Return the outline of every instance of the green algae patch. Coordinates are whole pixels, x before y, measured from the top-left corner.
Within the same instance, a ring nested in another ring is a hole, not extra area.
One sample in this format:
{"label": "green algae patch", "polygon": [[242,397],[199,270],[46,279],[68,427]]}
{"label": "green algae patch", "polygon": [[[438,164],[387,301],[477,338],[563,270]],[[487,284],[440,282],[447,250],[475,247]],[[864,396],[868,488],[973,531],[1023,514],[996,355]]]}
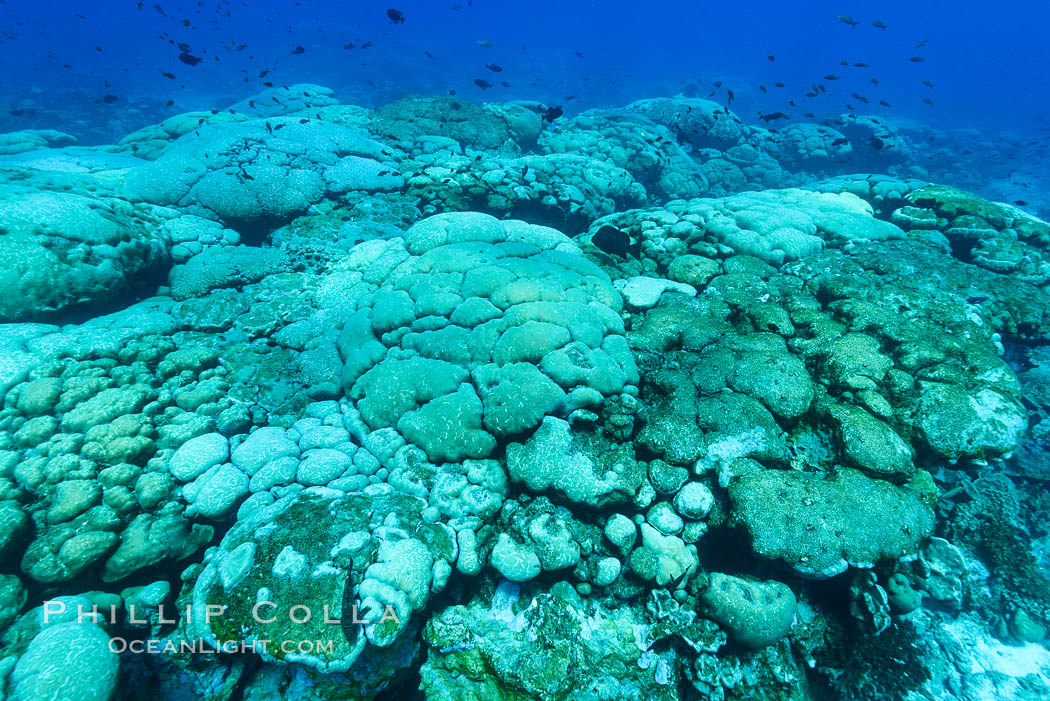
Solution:
{"label": "green algae patch", "polygon": [[730,485],[731,522],[746,532],[755,554],[785,563],[802,574],[816,578],[826,578],[843,572],[850,566],[868,568],[885,559],[895,559],[914,553],[923,539],[933,533],[933,513],[917,494],[907,489],[867,477],[853,469],[843,468],[830,478],[820,474],[773,470],[767,470],[742,476]]}

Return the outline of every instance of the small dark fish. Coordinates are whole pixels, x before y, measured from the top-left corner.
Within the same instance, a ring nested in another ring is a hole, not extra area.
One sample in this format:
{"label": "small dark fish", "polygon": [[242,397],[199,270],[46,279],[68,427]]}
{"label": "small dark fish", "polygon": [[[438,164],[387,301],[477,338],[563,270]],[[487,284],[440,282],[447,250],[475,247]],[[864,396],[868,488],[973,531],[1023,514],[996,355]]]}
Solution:
{"label": "small dark fish", "polygon": [[934,87],[934,83],[928,80],[921,80],[922,84],[927,87],[932,88]]}
{"label": "small dark fish", "polygon": [[966,302],[969,304],[979,304],[989,299],[989,296],[980,295],[975,296],[971,296],[966,298]]}
{"label": "small dark fish", "polygon": [[581,59],[585,58],[584,57],[584,55],[579,51],[574,51],[574,55]]}
{"label": "small dark fish", "polygon": [[1023,207],[1028,205],[1029,204],[1027,201],[1023,200],[1015,200],[1014,203],[1015,205]]}
{"label": "small dark fish", "polygon": [[812,113],[808,113],[808,112],[804,114],[805,117],[811,119],[815,119],[815,115]]}
{"label": "small dark fish", "polygon": [[871,146],[876,150],[882,150],[886,144],[880,138],[876,136],[872,136],[870,142]]}
{"label": "small dark fish", "polygon": [[775,62],[775,56],[773,55],[768,55],[767,58],[770,62]]}
{"label": "small dark fish", "polygon": [[829,74],[824,76],[824,80],[831,81],[835,81],[839,80],[839,77],[833,74]]}
{"label": "small dark fish", "polygon": [[840,66],[849,66],[850,64],[850,62],[845,60],[841,61],[840,60]]}
{"label": "small dark fish", "polygon": [[102,102],[106,104],[112,104],[120,99],[118,97],[111,94],[107,94],[102,97]]}
{"label": "small dark fish", "polygon": [[932,100],[928,98],[922,98],[922,102],[932,107],[934,104]]}
{"label": "small dark fish", "polygon": [[405,17],[403,13],[399,10],[391,8],[386,11],[386,15],[393,24],[403,24],[405,21]]}
{"label": "small dark fish", "polygon": [[273,131],[273,127],[268,121],[264,123],[266,129],[268,133],[272,133]]}
{"label": "small dark fish", "polygon": [[879,85],[879,82],[877,78],[872,77],[868,80],[874,85]]}
{"label": "small dark fish", "polygon": [[185,52],[180,54],[178,58],[183,63],[190,66],[195,66],[201,63],[202,59]]}
{"label": "small dark fish", "polygon": [[550,123],[563,115],[563,106],[552,106],[546,110],[542,116],[543,121]]}
{"label": "small dark fish", "polygon": [[434,56],[428,51],[425,51],[425,54],[429,59],[434,60]]}
{"label": "small dark fish", "polygon": [[810,98],[815,98],[819,96],[816,92],[807,92],[806,94],[805,92],[805,97]]}
{"label": "small dark fish", "polygon": [[915,63],[921,63],[925,61],[924,57],[914,56],[910,58],[909,57],[909,61]]}
{"label": "small dark fish", "polygon": [[855,28],[859,23],[851,18],[849,15],[839,15],[838,18],[840,22],[847,24],[851,26],[851,28]]}
{"label": "small dark fish", "polygon": [[494,64],[486,64],[486,68],[492,72],[499,73],[503,71],[502,67],[498,65]]}
{"label": "small dark fish", "polygon": [[356,44],[352,42],[343,45],[342,49],[347,50],[357,48]]}
{"label": "small dark fish", "polygon": [[169,72],[162,72],[162,76],[169,79],[175,79],[176,77],[175,75]]}
{"label": "small dark fish", "polygon": [[270,71],[268,70],[270,69],[265,69],[258,74],[258,78],[260,79],[266,77]]}
{"label": "small dark fish", "polygon": [[274,86],[274,83],[270,81],[267,81],[262,84],[266,87],[271,88],[275,87]]}
{"label": "small dark fish", "polygon": [[891,107],[890,103],[884,100],[879,100],[879,104],[882,106],[887,107]]}
{"label": "small dark fish", "polygon": [[882,30],[886,30],[888,27],[883,22],[878,20],[875,20],[871,22],[872,27]]}
{"label": "small dark fish", "polygon": [[928,44],[929,39],[925,39],[916,44],[914,48],[918,49],[923,47],[927,44]]}
{"label": "small dark fish", "polygon": [[641,240],[633,241],[631,236],[613,226],[604,225],[591,237],[591,242],[602,251],[607,254],[625,258],[631,255],[640,260],[641,256]]}
{"label": "small dark fish", "polygon": [[293,55],[300,55],[304,53],[305,53],[305,48],[300,45],[297,45],[290,53]]}
{"label": "small dark fish", "polygon": [[851,65],[856,68],[865,68],[869,67],[869,64],[862,62],[856,62]]}
{"label": "small dark fish", "polygon": [[776,112],[765,114],[759,114],[760,118],[767,123],[771,121],[785,119],[790,119],[790,117],[782,112]]}
{"label": "small dark fish", "polygon": [[381,177],[384,176],[388,175],[392,172],[389,170],[382,170],[377,173],[377,176]]}
{"label": "small dark fish", "polygon": [[713,83],[716,88],[721,88],[723,84],[723,82],[721,81],[716,81]]}
{"label": "small dark fish", "polygon": [[730,89],[727,90],[728,101],[727,99],[728,104],[732,104],[735,98],[734,92]]}
{"label": "small dark fish", "polygon": [[854,92],[850,95],[864,104],[869,104],[869,100],[866,98]]}
{"label": "small dark fish", "polygon": [[759,87],[760,91],[764,94],[767,94],[767,88],[763,85],[759,85]]}
{"label": "small dark fish", "polygon": [[255,106],[255,101],[253,100],[249,100],[249,106],[252,108],[256,107]]}
{"label": "small dark fish", "polygon": [[489,89],[489,88],[493,87],[492,84],[485,80],[480,78],[474,79],[474,84],[483,90]]}
{"label": "small dark fish", "polygon": [[529,170],[529,166],[527,164],[522,167],[521,173],[521,177],[523,180],[526,176]]}
{"label": "small dark fish", "polygon": [[175,104],[174,100],[168,100],[166,104],[167,107],[170,107],[174,105]]}
{"label": "small dark fish", "polygon": [[506,88],[508,88],[510,87],[510,83],[506,81],[501,81],[501,85]]}
{"label": "small dark fish", "polygon": [[849,143],[849,139],[844,137],[840,137],[842,138],[835,139],[832,143],[833,146],[837,146],[844,145]]}
{"label": "small dark fish", "polygon": [[778,82],[773,84],[775,85],[774,86],[778,88],[784,88],[786,87],[784,83]]}

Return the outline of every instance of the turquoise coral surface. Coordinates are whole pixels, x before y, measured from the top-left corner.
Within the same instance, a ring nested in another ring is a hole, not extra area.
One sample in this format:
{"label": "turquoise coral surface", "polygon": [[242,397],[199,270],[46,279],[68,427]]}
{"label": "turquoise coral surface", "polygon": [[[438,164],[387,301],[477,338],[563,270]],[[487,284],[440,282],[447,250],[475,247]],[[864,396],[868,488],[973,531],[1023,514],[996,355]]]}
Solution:
{"label": "turquoise coral surface", "polygon": [[[889,166],[915,164],[907,137],[860,118],[772,130],[747,124],[723,105],[699,98],[658,98],[548,121],[548,104],[415,96],[374,109],[344,103],[320,85],[268,89],[223,111],[180,114],[106,146],[81,147],[61,132],[20,132],[0,137],[0,697],[16,699],[618,699],[1033,699],[1050,697],[1050,535],[1050,351],[1050,225],[1014,206],[907,175],[842,173],[843,135],[881,130]],[[611,226],[639,244],[637,254],[603,247],[602,230]],[[78,620],[77,608],[105,610],[94,622]],[[157,647],[136,655],[131,641]]]}

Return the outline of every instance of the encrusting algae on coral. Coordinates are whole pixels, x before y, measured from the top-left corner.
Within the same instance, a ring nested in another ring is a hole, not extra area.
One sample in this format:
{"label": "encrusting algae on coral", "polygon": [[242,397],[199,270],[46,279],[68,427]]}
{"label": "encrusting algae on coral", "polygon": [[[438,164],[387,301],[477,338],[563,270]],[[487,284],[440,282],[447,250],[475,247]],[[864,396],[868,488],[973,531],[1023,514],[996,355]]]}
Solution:
{"label": "encrusting algae on coral", "polygon": [[[702,98],[657,99],[547,121],[548,104],[411,97],[375,110],[340,103],[327,88],[275,88],[222,112],[180,114],[105,149],[76,149],[47,134],[8,141],[0,175],[0,254],[5,260],[0,336],[0,556],[12,565],[0,576],[0,680],[14,699],[60,697],[369,698],[420,688],[427,699],[544,698],[947,698],[943,689],[978,683],[1007,697],[1023,686],[1050,694],[1046,676],[998,674],[985,659],[1008,641],[1045,660],[1050,586],[1028,544],[1048,503],[1024,476],[1041,474],[1048,423],[1050,362],[1038,345],[1050,332],[1050,226],[1015,207],[907,177],[838,174],[842,134],[878,126],[864,122],[765,130]],[[594,243],[606,226],[641,244],[620,256]],[[110,640],[156,641],[160,654],[114,653]],[[78,624],[76,606],[116,607],[117,617]],[[181,656],[162,649],[197,640],[221,652]]]}

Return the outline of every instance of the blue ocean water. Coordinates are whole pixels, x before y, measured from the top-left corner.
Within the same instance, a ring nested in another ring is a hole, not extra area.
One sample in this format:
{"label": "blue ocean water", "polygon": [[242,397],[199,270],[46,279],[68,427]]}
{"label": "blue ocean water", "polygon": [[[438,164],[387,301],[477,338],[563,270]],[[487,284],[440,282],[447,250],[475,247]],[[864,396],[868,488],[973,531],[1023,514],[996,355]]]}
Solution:
{"label": "blue ocean water", "polygon": [[[676,92],[692,82],[705,96],[716,79],[733,89],[743,115],[756,111],[814,112],[822,117],[846,112],[849,103],[865,112],[918,119],[940,128],[973,127],[1035,135],[1048,129],[1045,86],[1050,76],[1044,42],[1050,11],[1044,3],[1027,0],[1006,3],[908,2],[707,3],[649,2],[413,2],[394,3],[405,16],[404,23],[391,23],[385,12],[390,3],[310,0],[289,3],[258,1],[143,3],[114,1],[88,5],[74,2],[7,0],[0,7],[4,98],[12,107],[26,98],[43,110],[59,110],[57,97],[82,114],[105,93],[121,98],[97,115],[135,128],[165,112],[160,106],[169,98],[176,102],[172,109],[202,109],[261,88],[263,82],[324,84],[375,106],[414,92],[442,93],[451,89],[469,99],[531,99],[583,109]],[[55,117],[7,114],[3,125],[53,126]],[[194,68],[178,62],[179,48],[170,42],[186,42],[204,60]],[[810,85],[824,82],[830,91],[812,103],[803,98]],[[483,91],[472,83],[477,78],[490,79],[494,88]],[[864,108],[850,95],[855,92],[873,101]],[[843,14],[857,20],[854,28],[838,19]],[[485,65],[497,64],[505,70],[494,76]],[[822,78],[830,73],[841,77],[834,85]],[[162,79],[162,71],[177,75],[173,81]],[[805,107],[789,108],[790,99]]]}
{"label": "blue ocean water", "polygon": [[99,0],[0,0],[0,699],[382,699],[929,701],[1050,698],[1050,63],[1047,2],[721,2],[528,0]]}
{"label": "blue ocean water", "polygon": [[[90,7],[74,3],[8,1],[0,5],[3,106],[0,129],[53,128],[72,133],[84,143],[105,143],[172,114],[222,107],[264,87],[308,82],[334,88],[347,102],[374,107],[411,94],[453,94],[473,101],[525,99],[565,106],[568,114],[654,96],[687,94],[728,102],[745,121],[758,124],[761,114],[782,113],[795,122],[828,120],[849,112],[878,115],[959,133],[958,162],[941,164],[948,170],[974,171],[957,182],[1004,200],[1025,202],[1036,214],[1050,215],[1044,176],[1050,125],[1045,85],[1050,78],[1050,66],[1043,45],[1050,9],[1043,3],[1027,0],[1002,4],[940,2],[753,4],[657,2],[409,2],[398,4],[347,1],[150,3],[108,2]],[[391,22],[387,9],[403,12],[405,22]],[[193,66],[179,61],[180,53],[202,59]]]}

